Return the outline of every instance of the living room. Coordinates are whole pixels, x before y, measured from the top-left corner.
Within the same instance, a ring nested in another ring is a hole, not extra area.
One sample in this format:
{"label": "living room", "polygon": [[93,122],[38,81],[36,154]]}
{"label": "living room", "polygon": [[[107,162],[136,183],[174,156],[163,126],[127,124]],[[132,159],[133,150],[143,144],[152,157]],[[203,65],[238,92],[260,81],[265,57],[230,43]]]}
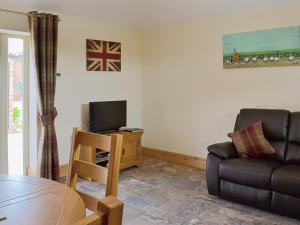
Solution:
{"label": "living room", "polygon": [[[39,95],[36,91],[36,81],[35,62],[28,54],[33,54],[32,29],[29,25],[27,13],[34,11],[54,14],[58,17],[56,82],[54,103],[57,113],[55,124],[59,165],[43,165],[59,169],[61,180],[70,175],[70,155],[72,130],[75,126],[87,131],[90,125],[89,102],[126,101],[126,127],[143,129],[140,146],[143,163],[120,171],[118,198],[124,205],[123,224],[299,224],[300,205],[299,194],[281,193],[293,198],[285,208],[297,208],[290,213],[272,209],[272,196],[267,201],[269,205],[267,209],[258,202],[250,203],[241,197],[232,197],[227,201],[208,190],[206,180],[207,166],[208,146],[232,140],[226,135],[234,130],[237,116],[241,109],[277,109],[299,112],[298,101],[299,68],[297,64],[297,53],[286,57],[296,56],[284,65],[276,66],[276,60],[269,59],[271,66],[266,62],[254,67],[256,59],[248,63],[242,52],[234,53],[229,63],[224,55],[224,36],[268,31],[299,27],[299,1],[293,0],[200,1],[174,1],[170,4],[164,1],[139,1],[135,0],[121,1],[67,1],[31,0],[26,2],[18,0],[1,0],[0,5],[0,48],[5,49],[5,38],[18,38],[24,41],[23,53],[29,56],[23,59],[23,68],[29,69],[24,73],[23,108],[23,130],[14,123],[13,128],[24,136],[19,145],[22,157],[14,157],[20,154],[10,150],[10,142],[5,134],[8,128],[0,124],[1,136],[1,173],[8,173],[16,167],[16,160],[21,160],[20,174],[55,179],[41,175],[39,170],[41,166],[40,125],[37,115],[41,115],[38,105]],[[280,111],[261,116],[250,114],[251,122],[240,127],[245,128],[261,120],[267,140],[277,150],[272,141],[290,143],[288,131],[294,129],[291,122],[294,114]],[[89,39],[98,44],[103,42],[120,43],[120,62],[112,61],[112,71],[105,71],[103,67],[89,68],[88,49]],[[104,191],[95,182],[89,184],[86,180],[80,180],[78,187],[98,196]],[[8,102],[8,81],[1,76],[2,102]],[[270,129],[280,129],[278,123],[284,120],[281,124],[288,134],[273,139]],[[7,105],[0,110],[1,121],[9,120]],[[0,213],[6,217],[0,224],[10,224],[10,213],[3,208]],[[51,161],[53,154],[51,147],[43,147],[50,152],[45,158],[46,163]],[[274,36],[282,41],[289,38],[292,34]],[[289,150],[286,146],[282,161],[286,160]],[[292,186],[296,189],[300,183],[298,177]],[[250,197],[261,199],[259,191],[255,194]],[[226,68],[242,62],[239,68]],[[1,68],[3,68],[3,49],[1,53]],[[300,37],[294,42],[300,46]],[[249,114],[242,110],[242,117]],[[275,38],[264,42],[276,42]],[[13,139],[15,149],[18,140]],[[220,154],[211,149],[211,154]],[[300,165],[296,159],[292,164]],[[234,54],[239,57],[235,62]],[[295,159],[300,153],[295,153]],[[289,43],[285,48],[290,49]]]}

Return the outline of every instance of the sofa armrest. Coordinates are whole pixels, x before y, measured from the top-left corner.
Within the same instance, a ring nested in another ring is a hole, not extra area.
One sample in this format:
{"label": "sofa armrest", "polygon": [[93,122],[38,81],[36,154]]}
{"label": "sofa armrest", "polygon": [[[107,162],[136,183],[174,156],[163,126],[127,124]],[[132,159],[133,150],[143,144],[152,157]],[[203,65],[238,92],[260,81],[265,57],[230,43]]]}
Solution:
{"label": "sofa armrest", "polygon": [[219,143],[208,146],[208,148],[207,148],[209,152],[223,159],[237,158],[238,157],[238,153],[235,147],[232,142],[226,142],[222,143]]}

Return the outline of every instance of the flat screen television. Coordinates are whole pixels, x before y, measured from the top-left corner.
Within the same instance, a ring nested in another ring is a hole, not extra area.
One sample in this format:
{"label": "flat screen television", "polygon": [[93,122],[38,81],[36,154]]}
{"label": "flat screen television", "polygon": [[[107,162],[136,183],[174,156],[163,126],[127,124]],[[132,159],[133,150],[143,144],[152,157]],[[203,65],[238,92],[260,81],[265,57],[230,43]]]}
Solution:
{"label": "flat screen television", "polygon": [[116,101],[94,102],[90,102],[89,105],[89,130],[92,132],[97,132],[112,131],[117,130],[122,127],[126,126],[127,110],[127,103],[124,99],[123,101]]}

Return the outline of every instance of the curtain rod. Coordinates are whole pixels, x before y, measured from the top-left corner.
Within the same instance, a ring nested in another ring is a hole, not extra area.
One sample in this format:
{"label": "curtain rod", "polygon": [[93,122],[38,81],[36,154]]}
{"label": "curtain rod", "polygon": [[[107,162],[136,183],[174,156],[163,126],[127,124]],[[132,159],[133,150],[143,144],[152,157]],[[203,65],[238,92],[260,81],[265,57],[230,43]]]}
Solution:
{"label": "curtain rod", "polygon": [[[17,14],[27,16],[30,14],[28,13],[22,12],[5,9],[1,9],[0,7],[0,11],[3,12]],[[60,18],[58,18],[58,22],[60,22]]]}

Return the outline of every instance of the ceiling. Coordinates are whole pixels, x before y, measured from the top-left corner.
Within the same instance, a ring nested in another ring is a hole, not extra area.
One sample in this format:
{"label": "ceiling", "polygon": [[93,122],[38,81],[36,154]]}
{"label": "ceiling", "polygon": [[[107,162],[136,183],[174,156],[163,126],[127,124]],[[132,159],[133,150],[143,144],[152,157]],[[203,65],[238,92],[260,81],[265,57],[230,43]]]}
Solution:
{"label": "ceiling", "polygon": [[225,14],[258,9],[262,10],[265,9],[286,4],[299,2],[299,0],[0,0],[0,8],[5,8],[23,11],[35,10],[39,10],[67,14],[95,19],[119,25],[124,25],[142,28],[143,27],[155,26],[175,22],[206,18],[210,16],[215,16]]}

